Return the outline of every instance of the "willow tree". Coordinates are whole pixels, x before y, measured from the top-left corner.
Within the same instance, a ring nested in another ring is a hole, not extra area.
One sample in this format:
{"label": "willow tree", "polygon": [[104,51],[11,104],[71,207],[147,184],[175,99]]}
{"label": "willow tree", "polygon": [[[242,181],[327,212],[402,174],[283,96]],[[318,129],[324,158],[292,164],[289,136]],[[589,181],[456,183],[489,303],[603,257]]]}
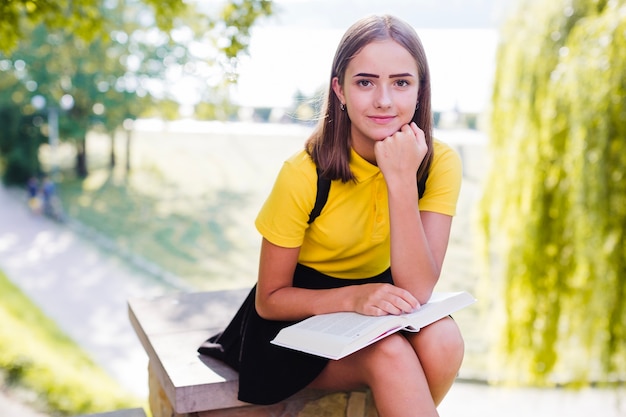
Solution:
{"label": "willow tree", "polygon": [[525,0],[502,29],[498,51],[490,123],[490,155],[492,161],[479,211],[489,268],[489,287],[494,295],[494,308],[500,312],[500,338],[494,345],[498,354],[491,378],[526,384],[585,384],[591,382],[624,382],[626,378],[626,123],[626,0]]}

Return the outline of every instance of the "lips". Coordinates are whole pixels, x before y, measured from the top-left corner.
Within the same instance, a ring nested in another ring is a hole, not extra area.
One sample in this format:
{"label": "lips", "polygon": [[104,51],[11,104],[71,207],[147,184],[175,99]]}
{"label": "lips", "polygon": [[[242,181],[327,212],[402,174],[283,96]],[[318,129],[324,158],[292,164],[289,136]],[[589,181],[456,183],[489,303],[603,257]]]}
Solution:
{"label": "lips", "polygon": [[395,120],[395,116],[387,115],[389,116],[381,115],[379,116],[369,116],[370,120],[377,124],[384,125],[388,124],[393,121]]}

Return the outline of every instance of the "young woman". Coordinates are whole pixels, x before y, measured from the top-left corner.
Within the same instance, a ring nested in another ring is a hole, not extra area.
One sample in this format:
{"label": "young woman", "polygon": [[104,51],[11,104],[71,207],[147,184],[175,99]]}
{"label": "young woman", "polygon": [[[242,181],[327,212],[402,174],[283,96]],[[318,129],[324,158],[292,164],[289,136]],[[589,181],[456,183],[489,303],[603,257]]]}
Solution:
{"label": "young woman", "polygon": [[[281,328],[312,315],[341,311],[352,311],[375,316],[408,312],[427,302],[439,278],[461,183],[461,161],[451,148],[433,139],[429,71],[424,50],[415,31],[406,23],[392,16],[374,16],[362,19],[349,28],[337,48],[322,118],[303,149],[285,162],[255,224],[263,237],[255,302],[239,319],[243,332],[237,366],[240,373],[240,400],[265,405],[282,400],[304,388],[347,390],[370,387],[380,417],[436,416],[436,408],[454,381],[462,361],[464,346],[458,327],[449,316],[413,334],[397,333],[342,359],[331,361],[269,344]],[[328,199],[319,216],[310,225],[307,221],[316,198],[318,172],[321,177],[332,180]],[[418,182],[426,178],[425,193],[419,198]]]}

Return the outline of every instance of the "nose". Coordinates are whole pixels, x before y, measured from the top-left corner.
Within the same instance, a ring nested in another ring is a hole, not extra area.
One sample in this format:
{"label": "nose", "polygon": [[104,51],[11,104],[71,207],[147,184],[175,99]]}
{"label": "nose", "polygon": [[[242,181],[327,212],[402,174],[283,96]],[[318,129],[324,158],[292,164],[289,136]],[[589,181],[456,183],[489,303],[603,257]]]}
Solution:
{"label": "nose", "polygon": [[375,104],[374,102],[376,108],[387,108],[391,106],[392,101],[390,92],[388,86],[381,85],[376,89]]}

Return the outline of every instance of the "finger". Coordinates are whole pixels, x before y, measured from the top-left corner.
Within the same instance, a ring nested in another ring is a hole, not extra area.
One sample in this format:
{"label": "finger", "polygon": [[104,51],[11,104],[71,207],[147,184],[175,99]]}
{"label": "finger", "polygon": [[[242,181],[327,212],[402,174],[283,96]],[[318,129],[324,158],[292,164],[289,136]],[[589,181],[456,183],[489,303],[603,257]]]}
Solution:
{"label": "finger", "polygon": [[410,307],[411,310],[417,307],[419,303],[416,297],[409,291],[400,287],[393,285],[389,285],[388,289],[399,299]]}
{"label": "finger", "polygon": [[415,138],[416,134],[416,133],[412,127],[408,124],[404,125],[403,125],[397,133],[398,134],[400,134],[400,136],[405,135],[410,138]]}
{"label": "finger", "polygon": [[365,307],[363,310],[363,314],[370,316],[373,316],[378,317],[387,315],[390,314],[383,309],[378,306],[376,306],[372,305],[372,306]]}
{"label": "finger", "polygon": [[399,297],[395,305],[401,310],[401,313],[409,313],[415,310],[416,305],[412,304],[408,301],[404,299]]}
{"label": "finger", "polygon": [[392,303],[392,302],[384,300],[379,304],[378,308],[383,311],[387,314],[394,315],[398,315],[404,312],[401,309]]}
{"label": "finger", "polygon": [[415,134],[417,136],[418,136],[423,133],[422,128],[421,130],[415,122],[411,122],[410,126],[412,130]]}

